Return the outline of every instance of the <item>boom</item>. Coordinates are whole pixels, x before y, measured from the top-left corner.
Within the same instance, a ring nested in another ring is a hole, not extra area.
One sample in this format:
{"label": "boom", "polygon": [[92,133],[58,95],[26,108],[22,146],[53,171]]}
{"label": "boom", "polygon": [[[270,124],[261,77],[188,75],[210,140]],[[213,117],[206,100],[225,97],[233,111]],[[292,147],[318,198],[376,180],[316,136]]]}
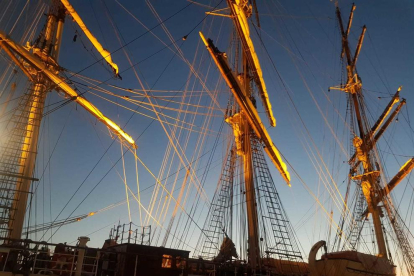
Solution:
{"label": "boom", "polygon": [[0,41],[5,44],[27,62],[36,70],[41,72],[51,81],[57,86],[68,96],[83,107],[100,121],[106,125],[112,132],[126,140],[132,147],[136,148],[135,142],[131,136],[125,132],[114,122],[105,116],[100,110],[87,100],[76,92],[71,86],[66,83],[64,79],[53,72],[36,56],[6,36],[4,33],[0,32]]}
{"label": "boom", "polygon": [[282,159],[278,150],[271,139],[258,114],[251,100],[246,95],[240,83],[237,78],[233,73],[225,57],[214,45],[211,39],[206,39],[200,31],[200,35],[203,41],[220,71],[223,77],[226,81],[238,103],[245,114],[251,127],[252,127],[257,136],[262,140],[265,145],[265,150],[268,155],[288,185],[290,186],[290,175],[285,164]]}
{"label": "boom", "polygon": [[61,0],[62,4],[64,5],[66,9],[73,18],[74,20],[79,26],[83,31],[90,41],[101,55],[108,63],[112,68],[115,74],[117,75],[119,74],[119,70],[117,64],[112,61],[112,58],[110,52],[103,48],[103,47],[96,38],[90,31],[84,23],[77,12],[69,2],[68,0]]}
{"label": "boom", "polygon": [[[243,46],[244,52],[248,62],[253,74],[253,78],[259,90],[259,93],[265,110],[271,126],[276,127],[276,120],[274,117],[271,104],[268,95],[266,87],[263,77],[262,70],[252,41],[250,37],[249,25],[247,20],[251,13],[251,8],[248,8],[247,1],[239,0],[228,0],[228,5],[230,8],[232,17],[235,25]],[[246,10],[248,10],[248,15]]]}

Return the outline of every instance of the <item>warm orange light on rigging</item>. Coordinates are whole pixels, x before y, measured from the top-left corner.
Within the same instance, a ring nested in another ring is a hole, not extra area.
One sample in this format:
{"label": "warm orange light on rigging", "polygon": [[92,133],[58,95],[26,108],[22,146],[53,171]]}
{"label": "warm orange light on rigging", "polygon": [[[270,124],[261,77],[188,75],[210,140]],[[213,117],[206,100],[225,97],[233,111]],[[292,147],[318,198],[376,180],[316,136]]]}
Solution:
{"label": "warm orange light on rigging", "polygon": [[74,20],[79,26],[83,31],[90,41],[101,55],[108,63],[113,69],[115,74],[118,75],[119,71],[117,64],[112,61],[112,58],[110,52],[103,48],[103,47],[93,34],[90,31],[86,26],[83,21],[70,3],[66,0],[61,0],[62,3],[73,18]]}
{"label": "warm orange light on rigging", "polygon": [[68,96],[76,102],[82,106],[93,115],[100,121],[106,125],[113,133],[121,137],[127,141],[133,148],[137,147],[132,137],[121,129],[117,124],[108,118],[96,107],[91,103],[76,92],[70,85],[66,83],[64,78],[61,77],[54,72],[45,65],[40,58],[34,55],[20,45],[16,43],[5,35],[4,33],[0,32],[0,41],[6,43],[9,48],[15,52],[20,56],[26,61],[30,63],[33,68],[37,70],[42,72],[45,76],[57,86]]}
{"label": "warm orange light on rigging", "polygon": [[249,65],[253,67],[252,69],[254,77],[255,76],[259,91],[260,96],[267,115],[271,126],[274,127],[276,126],[276,120],[273,114],[272,107],[269,98],[267,90],[263,77],[261,66],[252,41],[250,37],[250,32],[247,18],[245,12],[241,6],[240,0],[236,0],[235,3],[231,3],[231,8],[234,14],[233,20],[235,20],[236,26],[240,26],[239,32],[239,36],[240,36],[245,45],[245,51],[252,64]]}

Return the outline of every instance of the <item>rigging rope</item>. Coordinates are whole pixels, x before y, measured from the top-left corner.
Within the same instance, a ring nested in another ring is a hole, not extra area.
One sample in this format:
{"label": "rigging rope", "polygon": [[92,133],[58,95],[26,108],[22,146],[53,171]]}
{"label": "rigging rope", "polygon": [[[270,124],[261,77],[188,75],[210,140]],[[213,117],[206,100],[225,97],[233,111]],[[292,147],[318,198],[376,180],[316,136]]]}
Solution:
{"label": "rigging rope", "polygon": [[122,160],[123,174],[123,179],[125,187],[125,191],[127,203],[128,209],[129,222],[132,222],[131,216],[130,205],[128,192],[127,177],[126,179],[125,165],[124,154],[123,147],[123,143],[121,140],[120,142],[121,156]]}

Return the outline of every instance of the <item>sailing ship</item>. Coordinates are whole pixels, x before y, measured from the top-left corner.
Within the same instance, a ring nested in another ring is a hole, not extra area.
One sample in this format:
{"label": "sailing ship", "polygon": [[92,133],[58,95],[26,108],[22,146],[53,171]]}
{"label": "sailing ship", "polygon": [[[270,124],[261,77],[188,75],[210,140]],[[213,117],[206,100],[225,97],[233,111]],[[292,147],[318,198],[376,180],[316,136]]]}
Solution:
{"label": "sailing ship", "polygon": [[[227,122],[232,126],[235,140],[228,147],[227,163],[224,167],[218,188],[219,192],[210,206],[210,210],[195,257],[197,265],[208,263],[207,273],[203,267],[201,273],[240,274],[244,270],[259,275],[282,273],[302,275],[308,272],[292,232],[292,228],[277,193],[264,156],[265,151],[286,182],[290,185],[290,176],[277,148],[272,141],[258,114],[253,91],[259,94],[271,126],[276,125],[259,61],[249,33],[248,18],[252,16],[252,5],[247,1],[227,1],[229,11],[237,32],[236,44],[243,50],[233,58],[239,66],[232,70],[225,54],[220,52],[213,43],[200,32],[201,38],[230,89],[232,93],[225,116]],[[17,151],[9,169],[4,171],[4,208],[2,220],[5,245],[15,247],[22,235],[27,203],[32,184],[42,116],[47,92],[56,90],[85,109],[105,125],[115,137],[135,155],[137,146],[133,138],[70,85],[60,74],[61,68],[58,62],[63,28],[66,16],[70,15],[111,69],[116,78],[121,78],[118,66],[113,60],[111,53],[106,50],[86,26],[77,12],[67,0],[52,1],[44,28],[33,44],[28,43],[25,47],[12,40],[7,34],[1,33],[2,48],[13,62],[29,79],[32,83],[20,115],[22,121],[15,136],[20,138],[9,142],[7,150]],[[188,257],[188,252],[166,248],[170,228],[165,236],[162,247],[153,247],[143,244],[143,237],[140,244],[136,244],[138,233],[131,237],[132,220],[129,225],[127,243],[122,244],[125,230],[119,239],[119,230],[114,228],[105,247],[115,252],[102,251],[97,253],[85,248],[89,238],[80,236],[77,250],[71,257],[64,245],[56,245],[53,257],[47,259],[42,251],[41,265],[35,263],[39,253],[29,254],[34,261],[23,260],[20,267],[22,273],[74,273],[81,276],[85,273],[112,275],[122,275],[154,273],[168,275],[191,270],[192,262]],[[232,205],[236,200],[246,209],[244,222],[239,225],[248,231],[246,236],[235,230],[226,220],[236,212]],[[15,250],[8,248],[3,265],[13,272],[17,261]],[[111,256],[124,252],[122,263],[116,255],[119,267],[111,272]],[[237,186],[234,182],[237,174],[245,175],[239,185],[240,193],[235,192]],[[245,250],[239,259],[233,239]],[[93,264],[88,263],[85,255],[92,254]],[[186,177],[194,177],[189,165]],[[98,264],[102,256],[106,256],[105,265]],[[178,201],[170,225],[179,206]],[[127,254],[137,254],[135,259]],[[112,242],[121,244],[108,246]]]}
{"label": "sailing ship", "polygon": [[[375,147],[375,142],[399,112],[405,101],[390,115],[391,109],[399,100],[399,90],[376,125],[370,131],[361,123],[355,145],[354,170],[350,176],[362,187],[360,191],[367,201],[365,216],[372,215],[375,221],[379,256],[351,252],[325,254],[319,262],[315,255],[325,242],[316,243],[309,255],[309,266],[276,187],[283,181],[290,186],[290,174],[284,159],[272,139],[268,127],[276,126],[264,73],[256,51],[260,46],[267,51],[259,32],[260,24],[258,8],[255,0],[227,0],[207,5],[191,1],[172,15],[163,18],[148,0],[146,4],[156,20],[155,27],[148,27],[118,0],[113,3],[141,25],[145,32],[131,39],[125,39],[119,29],[121,23],[115,21],[108,2],[100,1],[120,46],[97,38],[98,29],[105,38],[101,27],[93,30],[77,6],[66,0],[53,0],[34,4],[4,3],[4,16],[15,20],[15,24],[6,31],[0,29],[0,44],[5,62],[2,81],[9,90],[1,116],[7,119],[1,154],[1,218],[0,275],[150,275],[275,275],[345,275],[362,272],[372,275],[396,275],[381,233],[381,212],[378,205],[414,166],[413,159],[404,166],[398,175],[381,190],[373,191],[380,173],[370,153]],[[104,153],[56,217],[50,216],[50,222],[36,223],[38,200],[45,206],[45,195],[39,196],[39,185],[52,159],[43,153],[39,159],[39,148],[43,142],[41,133],[48,115],[71,103],[90,114],[96,121],[92,128],[106,127],[110,132],[97,131],[100,142],[104,140]],[[125,224],[115,222],[101,249],[88,247],[89,237],[79,236],[77,246],[50,242],[61,227],[74,226],[80,221],[85,221],[120,205],[127,205],[129,222]],[[72,215],[113,168],[118,168],[116,182],[121,182],[126,200],[80,215]],[[354,107],[358,123],[362,120],[363,109],[359,78],[356,72],[355,64],[361,48],[363,35],[352,60],[347,40],[353,16],[345,32],[338,12],[343,41],[343,52],[349,64],[347,85],[339,87],[355,98]],[[108,157],[111,165],[105,174],[65,219],[57,219],[104,157]],[[209,10],[178,38],[166,28],[168,21],[175,20],[184,9],[196,5]],[[79,71],[73,72],[64,67],[72,60],[65,58],[66,64],[60,61],[75,47],[64,48],[66,43],[81,43],[85,51],[90,53],[94,61]],[[164,140],[154,131],[149,138],[167,146],[163,157],[157,159],[157,150],[141,145],[138,139],[155,122],[159,123],[158,132],[163,134]],[[409,264],[411,247],[394,208],[388,215],[400,237],[398,241]],[[176,58],[190,70],[184,74],[176,67],[168,80],[170,87],[183,86],[180,90],[154,89]],[[146,77],[140,66],[150,57],[166,64],[156,77]],[[221,27],[224,21],[231,24],[230,46],[225,52],[219,51]],[[154,183],[151,196],[145,199],[138,176],[140,166]],[[192,62],[183,53],[182,46],[190,40],[198,42]],[[147,35],[153,35],[146,43],[149,49],[130,49],[131,44]],[[15,108],[8,105],[18,87],[18,81],[26,84],[26,90],[18,96]],[[216,148],[223,152],[221,169],[211,167]],[[116,162],[108,154],[113,144],[120,144],[121,156]],[[218,182],[211,203],[206,194],[207,182]],[[135,133],[130,121],[140,124],[144,117],[148,124],[140,134]],[[34,17],[24,23],[19,39],[16,33],[22,15]],[[64,37],[64,25],[72,24],[73,42]],[[155,175],[144,161],[154,158],[159,174]],[[54,90],[61,97],[57,104],[46,104]],[[116,112],[98,108],[109,104],[118,108]],[[161,41],[162,47],[154,52],[152,40]],[[200,233],[198,240],[190,240],[196,228]],[[87,76],[87,69],[100,65],[99,69]],[[251,34],[255,30],[261,45],[254,42]],[[137,185],[135,192],[127,182],[132,178]],[[134,59],[138,51],[147,55],[141,60]],[[222,88],[231,95],[212,87],[209,81]],[[266,114],[269,123],[262,122],[260,114]],[[206,177],[211,170],[220,176]],[[272,175],[273,165],[281,177]],[[224,122],[228,125],[228,133],[224,135]],[[342,230],[338,230],[337,237],[345,237]],[[202,226],[198,217],[206,215]],[[90,14],[97,19],[100,15],[94,11]],[[124,63],[118,63],[122,51]],[[139,121],[133,119],[135,114],[141,115]],[[41,158],[44,168],[38,170]],[[30,240],[40,234],[39,241]],[[87,99],[93,95],[98,102]],[[210,25],[205,24],[207,18],[212,20]],[[210,138],[212,148],[206,148]],[[218,144],[223,135],[225,143]],[[8,14],[13,8],[19,12]],[[368,261],[372,265],[363,270]],[[132,169],[133,178],[127,172]]]}

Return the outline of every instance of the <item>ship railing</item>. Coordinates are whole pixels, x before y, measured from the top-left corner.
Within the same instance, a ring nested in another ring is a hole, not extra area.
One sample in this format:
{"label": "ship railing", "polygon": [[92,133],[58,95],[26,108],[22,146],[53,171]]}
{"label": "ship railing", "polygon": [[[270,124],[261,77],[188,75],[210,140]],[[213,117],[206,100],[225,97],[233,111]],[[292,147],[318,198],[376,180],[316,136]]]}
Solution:
{"label": "ship railing", "polygon": [[[66,275],[76,275],[77,269],[77,255],[70,253],[68,254],[53,254],[47,259],[38,258],[39,254],[35,254],[33,265],[31,268],[31,272],[35,274],[43,274]],[[97,271],[98,263],[97,257],[83,256],[83,262],[81,271],[81,275],[96,275]],[[58,256],[58,258],[55,257]]]}
{"label": "ship railing", "polygon": [[[50,275],[73,276],[112,276],[116,275],[129,276],[136,276],[143,267],[148,266],[147,262],[150,260],[159,266],[160,269],[166,270],[187,270],[189,259],[178,256],[164,255],[149,255],[146,251],[145,253],[127,252],[116,250],[117,245],[102,249],[74,246],[63,244],[55,244],[43,242],[36,242],[29,240],[10,240],[0,238],[0,272],[7,272],[7,275]],[[127,263],[132,270],[132,273],[126,274],[122,271]],[[85,256],[80,259],[82,250]]]}
{"label": "ship railing", "polygon": [[[110,267],[109,263],[111,259],[116,261],[116,258],[110,258],[109,255],[116,255],[116,252],[106,252],[104,253],[100,250],[92,248],[80,247],[58,244],[52,244],[41,242],[35,242],[24,240],[18,240],[0,245],[0,272],[10,272],[14,274],[22,274],[27,275],[27,273],[33,274],[50,275],[75,276],[79,275],[86,276],[98,276],[98,266],[102,271],[102,266]],[[82,250],[84,253],[83,259],[79,259],[79,254]],[[112,261],[112,267],[116,266],[116,262]]]}
{"label": "ship railing", "polygon": [[127,224],[119,224],[118,226],[114,226],[110,231],[110,239],[116,240],[120,244],[126,243],[131,244],[151,245],[151,225],[147,226],[139,226],[131,222]]}

